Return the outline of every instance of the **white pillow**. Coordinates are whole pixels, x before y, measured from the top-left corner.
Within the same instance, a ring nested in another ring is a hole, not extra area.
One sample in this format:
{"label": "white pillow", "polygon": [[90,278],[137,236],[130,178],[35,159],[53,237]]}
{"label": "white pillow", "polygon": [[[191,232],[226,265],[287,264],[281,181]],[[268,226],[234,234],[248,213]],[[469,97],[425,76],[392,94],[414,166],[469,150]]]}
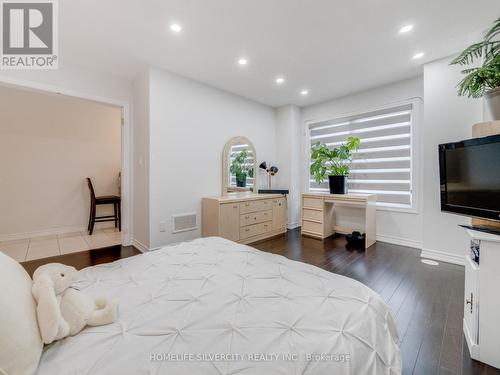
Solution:
{"label": "white pillow", "polygon": [[37,369],[43,347],[39,331],[36,315],[36,305],[31,293],[32,281],[28,274],[20,264],[0,251],[0,374],[17,375],[33,374]]}

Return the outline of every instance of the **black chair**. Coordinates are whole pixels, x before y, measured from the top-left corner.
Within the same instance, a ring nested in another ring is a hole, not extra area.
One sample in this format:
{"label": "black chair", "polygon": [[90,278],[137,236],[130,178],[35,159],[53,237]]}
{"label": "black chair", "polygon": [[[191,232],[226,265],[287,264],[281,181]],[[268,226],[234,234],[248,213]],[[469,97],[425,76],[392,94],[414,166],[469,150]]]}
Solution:
{"label": "black chair", "polygon": [[[121,232],[121,197],[113,195],[96,197],[95,194],[92,183],[90,178],[87,178],[88,185],[90,192],[90,196],[91,200],[90,205],[90,214],[88,227],[89,235],[92,235],[94,228],[95,222],[102,222],[115,221],[115,227],[118,227]],[[96,206],[101,205],[107,205],[109,204],[113,204],[114,210],[114,215],[102,216],[96,217]]]}

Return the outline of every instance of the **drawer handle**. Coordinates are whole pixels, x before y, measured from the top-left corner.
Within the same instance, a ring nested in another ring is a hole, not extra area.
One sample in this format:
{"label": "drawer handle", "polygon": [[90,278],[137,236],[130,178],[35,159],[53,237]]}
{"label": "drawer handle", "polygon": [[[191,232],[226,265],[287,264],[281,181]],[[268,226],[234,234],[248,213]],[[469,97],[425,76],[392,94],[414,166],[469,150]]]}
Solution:
{"label": "drawer handle", "polygon": [[249,203],[245,203],[245,206],[248,207],[249,205]]}
{"label": "drawer handle", "polygon": [[245,231],[248,232],[251,230],[247,228],[246,227]]}
{"label": "drawer handle", "polygon": [[249,216],[245,216],[245,219],[249,219],[250,217]]}
{"label": "drawer handle", "polygon": [[265,214],[264,212],[264,216],[268,216],[268,215],[267,211]]}
{"label": "drawer handle", "polygon": [[258,217],[254,217],[254,220],[258,219],[256,218]]}
{"label": "drawer handle", "polygon": [[269,227],[267,226],[269,225],[264,225],[265,228]]}
{"label": "drawer handle", "polygon": [[233,208],[238,208],[238,206],[237,205],[233,205]]}

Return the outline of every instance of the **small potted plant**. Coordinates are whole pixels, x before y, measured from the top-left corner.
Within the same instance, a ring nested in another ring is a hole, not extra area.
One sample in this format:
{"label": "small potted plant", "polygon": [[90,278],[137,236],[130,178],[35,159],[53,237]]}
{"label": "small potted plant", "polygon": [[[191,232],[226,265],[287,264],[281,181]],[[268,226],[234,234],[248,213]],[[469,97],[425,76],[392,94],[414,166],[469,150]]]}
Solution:
{"label": "small potted plant", "polygon": [[230,169],[231,174],[236,176],[236,187],[246,187],[247,176],[249,177],[253,177],[253,165],[249,164],[247,160],[249,153],[247,149],[243,149],[237,153],[231,164]]}
{"label": "small potted plant", "polygon": [[356,137],[348,137],[347,141],[339,146],[331,149],[326,144],[318,142],[311,148],[311,160],[310,173],[318,184],[322,184],[328,175],[330,194],[347,194],[347,177],[349,173],[352,160],[352,152],[358,149],[360,144],[360,139]]}
{"label": "small potted plant", "polygon": [[494,23],[492,27],[485,35],[483,40],[468,47],[457,57],[451,61],[450,65],[460,65],[464,66],[472,64],[477,59],[482,59],[482,65],[466,69],[461,72],[467,76],[458,84],[458,95],[476,98],[485,97],[494,120],[500,120],[500,17]]}

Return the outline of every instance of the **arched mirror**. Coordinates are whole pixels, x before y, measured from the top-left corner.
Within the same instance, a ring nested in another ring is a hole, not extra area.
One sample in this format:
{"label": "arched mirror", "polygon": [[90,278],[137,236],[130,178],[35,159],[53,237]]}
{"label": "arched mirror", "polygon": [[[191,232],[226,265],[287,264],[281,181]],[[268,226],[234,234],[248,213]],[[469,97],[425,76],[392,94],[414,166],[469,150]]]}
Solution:
{"label": "arched mirror", "polygon": [[254,146],[246,137],[239,136],[231,139],[226,143],[223,153],[222,194],[226,195],[230,193],[243,192],[256,192],[257,180],[257,175],[256,154]]}

